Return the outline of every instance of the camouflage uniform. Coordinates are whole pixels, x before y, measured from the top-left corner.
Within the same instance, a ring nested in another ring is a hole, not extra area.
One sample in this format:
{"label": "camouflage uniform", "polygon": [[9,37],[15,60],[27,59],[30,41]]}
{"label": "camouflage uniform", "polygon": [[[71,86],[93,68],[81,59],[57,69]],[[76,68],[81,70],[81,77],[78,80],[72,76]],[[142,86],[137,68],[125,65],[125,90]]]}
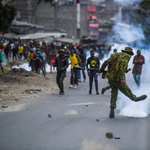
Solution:
{"label": "camouflage uniform", "polygon": [[115,53],[111,55],[109,59],[108,59],[102,64],[101,71],[105,71],[104,70],[108,65],[108,70],[106,74],[106,78],[108,78],[111,89],[112,89],[111,94],[111,105],[110,107],[116,108],[116,104],[118,92],[118,89],[128,97],[132,100],[135,101],[137,99],[136,95],[133,94],[129,87],[128,87],[126,83],[124,88],[123,86],[122,88],[121,84],[121,80],[125,80],[125,76],[126,66],[128,66],[128,63],[131,57],[129,54],[123,52],[119,53]]}

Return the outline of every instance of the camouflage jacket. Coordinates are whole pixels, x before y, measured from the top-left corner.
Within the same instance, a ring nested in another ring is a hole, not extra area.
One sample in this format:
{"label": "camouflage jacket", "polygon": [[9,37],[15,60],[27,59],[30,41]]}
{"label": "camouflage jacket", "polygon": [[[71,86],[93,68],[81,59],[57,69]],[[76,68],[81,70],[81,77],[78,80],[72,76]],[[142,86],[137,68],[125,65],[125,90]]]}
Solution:
{"label": "camouflage jacket", "polygon": [[101,67],[101,71],[105,71],[103,70],[107,67],[105,66],[108,66],[108,70],[106,74],[106,78],[108,78],[110,80],[116,81],[125,80],[125,76],[126,66],[128,66],[128,63],[131,57],[129,54],[122,52],[120,53],[115,53],[111,55],[109,59],[108,59],[103,63]]}

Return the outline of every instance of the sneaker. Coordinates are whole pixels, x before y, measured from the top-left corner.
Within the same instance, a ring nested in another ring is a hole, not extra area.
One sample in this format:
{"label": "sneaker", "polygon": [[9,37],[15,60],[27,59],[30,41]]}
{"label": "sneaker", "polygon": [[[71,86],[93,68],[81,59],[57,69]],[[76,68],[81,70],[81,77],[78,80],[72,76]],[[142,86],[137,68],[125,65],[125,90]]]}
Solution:
{"label": "sneaker", "polygon": [[72,85],[70,85],[69,88],[74,88],[74,86]]}
{"label": "sneaker", "polygon": [[74,87],[76,90],[77,87],[75,83]]}
{"label": "sneaker", "polygon": [[102,87],[101,94],[103,95],[105,91],[104,87],[103,89]]}
{"label": "sneaker", "polygon": [[78,82],[81,82],[81,79],[78,79]]}
{"label": "sneaker", "polygon": [[92,92],[93,91],[89,90],[89,94],[92,94]]}
{"label": "sneaker", "polygon": [[136,102],[141,101],[147,98],[147,95],[142,95],[139,97],[136,97],[138,98],[134,101]]}
{"label": "sneaker", "polygon": [[86,79],[84,79],[83,82],[86,82]]}
{"label": "sneaker", "polygon": [[97,95],[101,94],[97,91],[96,94]]}

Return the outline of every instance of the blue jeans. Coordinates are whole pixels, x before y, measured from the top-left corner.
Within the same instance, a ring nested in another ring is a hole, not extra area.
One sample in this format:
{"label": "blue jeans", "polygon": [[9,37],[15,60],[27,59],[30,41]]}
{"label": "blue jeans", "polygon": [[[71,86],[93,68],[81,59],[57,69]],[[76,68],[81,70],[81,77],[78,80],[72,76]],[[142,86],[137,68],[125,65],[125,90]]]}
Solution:
{"label": "blue jeans", "polygon": [[[81,79],[81,74],[80,70],[78,70],[78,74],[77,75],[78,79]],[[86,77],[85,70],[82,70],[83,78],[86,79]],[[82,64],[81,67],[84,68],[85,68],[86,64]]]}
{"label": "blue jeans", "polygon": [[133,77],[138,87],[140,87],[140,78],[141,74],[135,73],[133,73]]}

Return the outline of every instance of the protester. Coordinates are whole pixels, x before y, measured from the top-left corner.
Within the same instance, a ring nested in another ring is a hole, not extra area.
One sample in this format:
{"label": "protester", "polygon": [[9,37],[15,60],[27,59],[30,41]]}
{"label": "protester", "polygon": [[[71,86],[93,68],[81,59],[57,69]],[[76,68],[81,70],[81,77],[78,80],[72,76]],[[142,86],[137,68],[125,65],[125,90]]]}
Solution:
{"label": "protester", "polygon": [[0,66],[3,73],[4,73],[4,70],[2,65],[3,59],[3,55],[1,47],[0,50]]}
{"label": "protester", "polygon": [[52,67],[54,67],[54,65],[56,57],[56,54],[53,49],[52,51],[49,55],[50,61],[50,73],[52,73]]}
{"label": "protester", "polygon": [[28,57],[28,51],[27,44],[24,44],[23,47],[23,51],[24,59],[26,60]]}
{"label": "protester", "polygon": [[35,69],[35,64],[33,60],[33,57],[35,53],[31,50],[30,49],[30,53],[28,58],[29,66],[30,67],[31,65],[31,71],[34,71]]}
{"label": "protester", "polygon": [[[91,54],[91,58],[90,56],[87,60],[87,65],[86,65],[88,73],[89,79],[89,83],[90,89],[89,90],[89,94],[92,94],[92,89],[93,77],[95,81],[96,94],[98,95],[99,94],[98,89],[98,70],[100,66],[100,62],[98,58],[94,56],[94,51],[92,50],[90,54]],[[88,65],[90,65],[90,68],[88,68]]]}
{"label": "protester", "polygon": [[56,57],[55,61],[55,65],[57,68],[57,72],[56,81],[60,90],[60,95],[64,95],[64,88],[63,81],[66,76],[66,70],[68,66],[68,60],[64,55],[64,51],[62,48],[59,52],[59,56],[57,57]]}
{"label": "protester", "polygon": [[12,57],[13,61],[16,60],[17,60],[17,52],[15,44],[12,50],[13,56],[12,55],[13,59]]}
{"label": "protester", "polygon": [[134,101],[137,102],[143,100],[147,98],[147,95],[143,95],[139,97],[133,94],[129,87],[127,86],[125,78],[125,74],[126,66],[128,66],[128,63],[131,57],[131,55],[134,55],[133,51],[132,53],[132,48],[128,47],[126,47],[124,51],[123,49],[121,53],[115,53],[111,55],[109,59],[108,59],[103,63],[99,72],[100,74],[108,65],[108,70],[106,74],[106,77],[109,81],[110,86],[112,90],[111,93],[111,97],[110,104],[111,102],[110,108],[111,108],[109,116],[110,118],[114,118],[115,116],[114,109],[116,108],[116,104],[118,92],[118,89],[129,98]]}
{"label": "protester", "polygon": [[140,86],[140,78],[142,71],[142,66],[145,62],[145,59],[143,55],[141,55],[141,51],[139,49],[137,52],[137,55],[134,57],[133,62],[134,65],[132,73],[133,73],[133,77],[135,81],[135,82],[139,88]]}
{"label": "protester", "polygon": [[41,49],[37,48],[37,52],[36,52],[38,57],[39,57],[42,63],[42,68],[46,75],[45,61],[43,55],[43,53],[39,50]]}
{"label": "protester", "polygon": [[[86,55],[84,51],[84,49],[81,45],[79,48],[78,54],[81,60],[82,61],[80,66],[85,69],[86,63]],[[87,81],[86,80],[86,77],[85,70],[82,70],[83,78],[84,79],[83,82]],[[81,73],[79,69],[78,74],[78,81],[81,82]]]}
{"label": "protester", "polygon": [[42,61],[41,60],[36,53],[35,53],[33,57],[33,58],[35,65],[35,69],[38,74],[40,74],[40,72],[42,69]]}
{"label": "protester", "polygon": [[74,52],[73,48],[70,53],[71,53],[69,57],[71,62],[71,71],[70,86],[68,87],[72,88],[76,88],[76,85],[78,85],[78,80],[77,76],[78,70],[76,70],[75,71],[74,66],[79,66],[79,63],[81,63],[81,61],[78,55],[74,53]]}
{"label": "protester", "polygon": [[10,51],[10,46],[11,45],[7,44],[5,50],[4,51],[6,59],[7,61],[9,58],[8,56]]}
{"label": "protester", "polygon": [[18,49],[19,53],[19,60],[21,60],[22,59],[23,51],[24,50],[23,45],[19,45]]}

